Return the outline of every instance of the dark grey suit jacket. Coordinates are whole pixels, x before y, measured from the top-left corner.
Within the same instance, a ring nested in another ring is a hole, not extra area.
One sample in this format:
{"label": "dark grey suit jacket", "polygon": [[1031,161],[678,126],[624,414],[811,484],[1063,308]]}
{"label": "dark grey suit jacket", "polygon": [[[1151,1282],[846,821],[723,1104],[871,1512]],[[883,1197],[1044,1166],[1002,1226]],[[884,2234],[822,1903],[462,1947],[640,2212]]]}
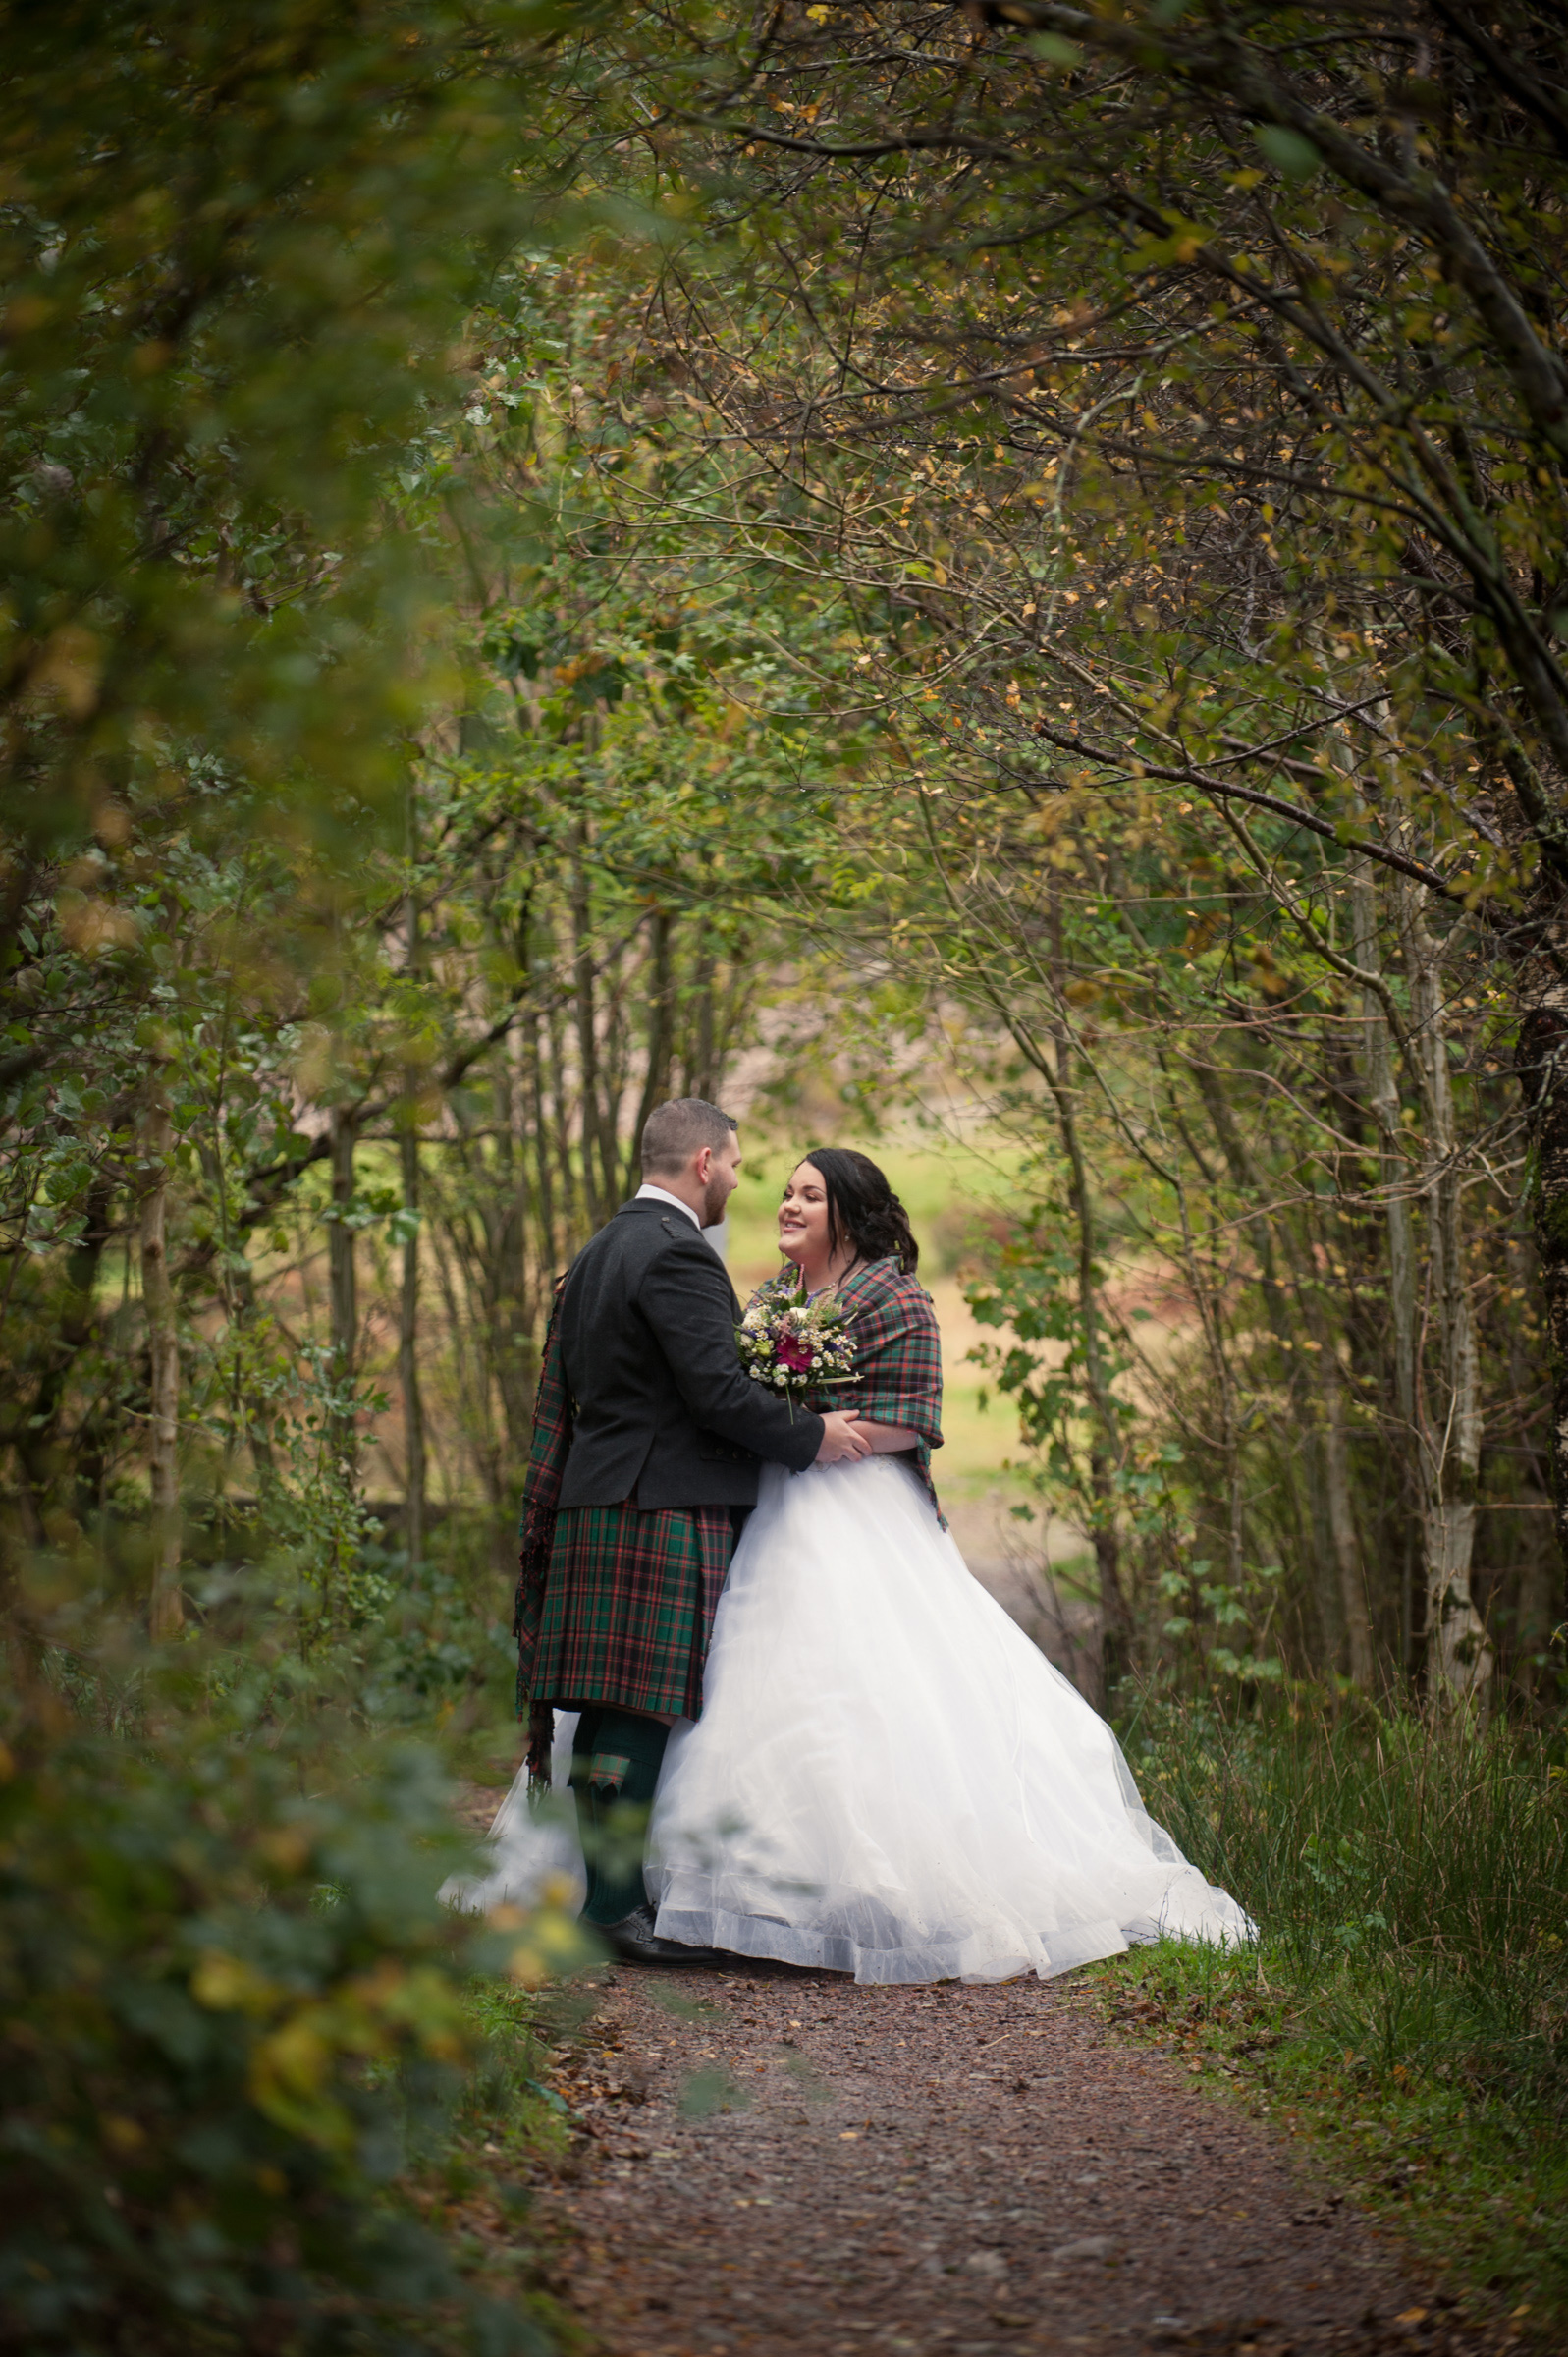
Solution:
{"label": "dark grey suit jacket", "polygon": [[685,1214],[651,1197],[628,1201],[583,1249],[567,1276],[559,1316],[563,1359],[576,1415],[559,1502],[563,1507],[634,1502],[643,1508],[753,1505],[761,1458],[800,1470],[814,1461],[823,1434],[822,1417],[787,1403],[750,1379],[740,1363],[732,1332],[741,1311],[723,1265]]}

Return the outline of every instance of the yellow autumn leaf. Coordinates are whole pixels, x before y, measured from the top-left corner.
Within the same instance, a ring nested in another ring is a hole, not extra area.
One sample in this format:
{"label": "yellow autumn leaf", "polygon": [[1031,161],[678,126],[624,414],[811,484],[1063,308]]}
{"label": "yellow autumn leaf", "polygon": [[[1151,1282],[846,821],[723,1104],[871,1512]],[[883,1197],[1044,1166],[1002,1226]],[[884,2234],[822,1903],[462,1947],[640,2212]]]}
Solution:
{"label": "yellow autumn leaf", "polygon": [[209,1949],[202,1952],[190,1977],[189,1989],[196,2001],[208,2009],[262,2014],[274,2008],[283,1992],[243,1960],[217,1949]]}
{"label": "yellow autumn leaf", "polygon": [[251,2065],[252,2090],[264,2110],[271,2108],[269,2099],[281,2093],[305,2098],[318,2092],[331,2064],[332,2051],[313,2009],[292,2016],[258,2044]]}
{"label": "yellow autumn leaf", "polygon": [[256,1848],[258,1856],[280,1873],[291,1875],[298,1873],[309,1859],[312,1847],[308,1835],[297,1825],[272,1828],[257,1837]]}

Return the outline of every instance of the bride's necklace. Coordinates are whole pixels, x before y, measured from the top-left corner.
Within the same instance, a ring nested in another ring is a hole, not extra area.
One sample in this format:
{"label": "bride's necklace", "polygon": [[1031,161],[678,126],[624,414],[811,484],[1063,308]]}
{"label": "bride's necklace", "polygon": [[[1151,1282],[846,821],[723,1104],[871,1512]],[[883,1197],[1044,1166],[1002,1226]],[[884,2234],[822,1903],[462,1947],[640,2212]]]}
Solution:
{"label": "bride's necklace", "polygon": [[820,1298],[836,1293],[856,1272],[864,1264],[861,1257],[857,1256],[837,1279],[830,1278],[826,1284],[807,1294],[808,1306]]}

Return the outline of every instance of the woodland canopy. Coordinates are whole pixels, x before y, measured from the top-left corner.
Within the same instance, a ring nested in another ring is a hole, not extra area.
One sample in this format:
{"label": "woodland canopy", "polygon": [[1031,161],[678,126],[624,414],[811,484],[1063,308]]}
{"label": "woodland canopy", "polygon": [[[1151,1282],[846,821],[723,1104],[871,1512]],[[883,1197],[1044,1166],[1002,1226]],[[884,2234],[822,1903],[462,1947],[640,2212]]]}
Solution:
{"label": "woodland canopy", "polygon": [[[508,1576],[540,1343],[555,1276],[631,1184],[639,1120],[661,1094],[747,1088],[759,1131],[831,1126],[857,1144],[962,1104],[945,1247],[990,1342],[994,1424],[1019,1506],[1077,1534],[1082,1675],[1097,1696],[1205,1693],[1220,1707],[1550,1721],[1560,1704],[1568,1499],[1568,32],[1538,0],[1326,0],[624,8],[543,0],[244,0],[222,11],[66,5],[10,12],[3,78],[3,805],[0,809],[0,1511],[18,1793],[100,1776],[99,1740],[173,1743],[196,1791],[189,1724],[385,1735],[439,1722],[460,1742],[506,1723]],[[322,2074],[410,2040],[434,2070],[453,2032],[436,1995],[424,2010],[322,2033]],[[252,2069],[264,2137],[338,2135]],[[88,2269],[71,2297],[29,2293],[39,2332],[93,2309]]]}
{"label": "woodland canopy", "polygon": [[[514,1508],[550,1280],[626,1185],[639,1112],[670,1087],[721,1092],[773,999],[831,1009],[848,1125],[895,1113],[885,1032],[946,1064],[1018,1147],[1013,1191],[967,1246],[1039,1485],[1093,1550],[1108,1671],[1544,1695],[1562,1584],[1549,1508],[1563,1430],[1564,1141],[1557,1128],[1568,705],[1563,694],[1562,39],[1551,11],[1196,10],[820,8],[767,14],[253,7],[211,27],[98,9],[19,20],[9,73],[3,1463],[12,1569],[62,1549],[114,1560],[167,1631],[194,1608],[190,1557],[287,1545],[301,1626],[323,1636],[376,1608],[363,1453],[389,1388],[396,1434],[373,1473],[417,1562],[433,1474],[426,1394],[440,1395],[443,1498],[504,1534]],[[1155,1344],[1126,1307],[1156,1272],[1171,1310]]]}

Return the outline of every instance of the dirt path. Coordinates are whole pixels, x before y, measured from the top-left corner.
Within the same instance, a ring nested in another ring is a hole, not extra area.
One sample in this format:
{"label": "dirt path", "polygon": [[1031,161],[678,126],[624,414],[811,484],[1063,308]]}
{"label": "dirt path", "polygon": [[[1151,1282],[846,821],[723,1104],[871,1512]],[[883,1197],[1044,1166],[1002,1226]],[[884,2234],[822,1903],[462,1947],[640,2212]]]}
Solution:
{"label": "dirt path", "polygon": [[1309,2177],[1272,2124],[1198,2088],[1178,2061],[1113,2041],[1087,1994],[1067,1984],[871,1991],[838,1979],[740,1966],[733,1976],[607,1971],[591,2023],[560,2060],[558,2085],[588,2127],[574,2175],[542,2198],[573,2248],[564,2287],[598,2346],[620,2357],[835,2357],[1197,2349],[1279,2357],[1320,2352],[1480,2351],[1443,2302],[1420,2291],[1363,2220]]}

